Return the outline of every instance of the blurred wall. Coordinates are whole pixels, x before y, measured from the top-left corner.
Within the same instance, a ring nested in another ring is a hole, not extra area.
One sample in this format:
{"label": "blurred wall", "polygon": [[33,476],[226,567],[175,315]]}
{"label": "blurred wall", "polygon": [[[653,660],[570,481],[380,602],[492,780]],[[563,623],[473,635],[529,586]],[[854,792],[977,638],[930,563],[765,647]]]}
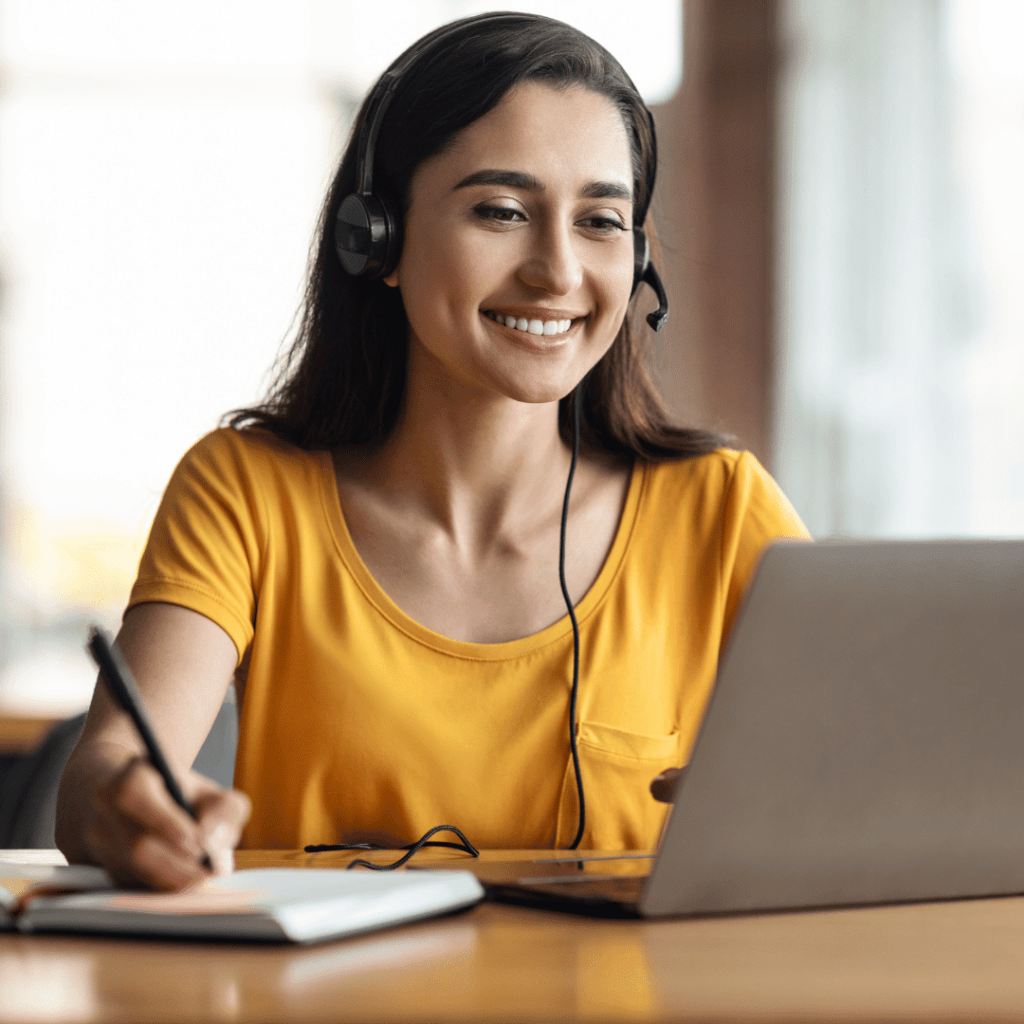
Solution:
{"label": "blurred wall", "polygon": [[771,422],[774,333],[776,67],[777,4],[772,0],[688,0],[684,7],[684,86],[671,102],[656,110],[662,160],[655,212],[664,249],[665,282],[673,303],[672,319],[659,342],[659,377],[666,397],[680,421],[707,426],[735,436],[738,446],[750,449],[770,468],[773,460]]}

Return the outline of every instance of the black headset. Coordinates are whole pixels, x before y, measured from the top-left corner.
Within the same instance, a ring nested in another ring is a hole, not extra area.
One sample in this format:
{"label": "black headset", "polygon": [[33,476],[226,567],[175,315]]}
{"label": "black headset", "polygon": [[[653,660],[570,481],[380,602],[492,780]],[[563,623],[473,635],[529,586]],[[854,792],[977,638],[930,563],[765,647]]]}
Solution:
{"label": "black headset", "polygon": [[[402,221],[386,200],[372,191],[373,161],[377,139],[385,113],[403,77],[416,62],[439,47],[450,36],[464,27],[461,21],[437,30],[423,40],[396,66],[383,74],[371,93],[358,142],[357,159],[357,191],[346,196],[339,206],[335,220],[335,245],[343,269],[351,276],[369,281],[388,276],[398,263],[402,244]],[[667,297],[659,275],[650,258],[650,244],[642,227],[633,227],[634,269],[631,298],[645,281],[655,291],[659,305],[646,319],[655,332],[663,329],[669,313]],[[507,13],[478,17],[477,23],[507,17]]]}

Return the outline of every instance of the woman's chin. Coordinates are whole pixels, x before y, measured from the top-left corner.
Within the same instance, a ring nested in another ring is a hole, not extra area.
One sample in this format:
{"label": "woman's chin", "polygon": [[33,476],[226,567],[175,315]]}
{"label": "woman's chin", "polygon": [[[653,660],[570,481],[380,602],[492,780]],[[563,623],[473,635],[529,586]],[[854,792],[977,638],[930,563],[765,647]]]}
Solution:
{"label": "woman's chin", "polygon": [[523,404],[536,405],[556,403],[571,393],[582,375],[558,375],[559,379],[553,379],[551,374],[543,375],[538,374],[536,379],[530,379],[531,375],[520,375],[502,380],[498,386],[498,390],[508,397]]}

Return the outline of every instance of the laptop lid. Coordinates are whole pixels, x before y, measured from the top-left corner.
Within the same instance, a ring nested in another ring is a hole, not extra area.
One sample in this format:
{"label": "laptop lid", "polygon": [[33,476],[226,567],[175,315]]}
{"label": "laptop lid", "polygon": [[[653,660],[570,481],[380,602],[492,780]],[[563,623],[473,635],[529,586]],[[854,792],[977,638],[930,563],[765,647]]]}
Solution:
{"label": "laptop lid", "polygon": [[645,916],[695,914],[1024,893],[1024,541],[780,543],[766,551],[735,623],[715,689],[639,908]]}

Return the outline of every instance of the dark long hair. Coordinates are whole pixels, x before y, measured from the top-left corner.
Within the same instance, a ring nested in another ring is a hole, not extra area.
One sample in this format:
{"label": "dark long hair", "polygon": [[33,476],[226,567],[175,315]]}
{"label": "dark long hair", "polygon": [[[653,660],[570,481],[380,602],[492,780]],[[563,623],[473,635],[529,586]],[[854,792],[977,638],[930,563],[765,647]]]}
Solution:
{"label": "dark long hair", "polygon": [[[537,15],[511,13],[467,18],[429,33],[392,64],[396,68],[413,48],[420,52],[403,74],[380,129],[374,156],[374,191],[405,213],[413,174],[424,160],[446,149],[460,131],[493,109],[511,88],[530,79],[559,88],[578,86],[608,97],[621,112],[630,141],[634,182],[634,220],[643,225],[649,208],[658,162],[652,117],[629,77],[611,54],[592,39],[564,23]],[[408,324],[399,291],[377,281],[359,281],[344,273],[334,247],[335,214],[345,196],[356,190],[358,141],[364,129],[369,96],[357,115],[351,137],[323,207],[296,339],[276,366],[276,380],[261,405],[232,412],[224,418],[232,427],[260,426],[310,451],[380,441],[388,436],[400,416],[406,381]],[[673,425],[646,367],[651,332],[639,317],[627,316],[611,348],[589,373],[583,392],[581,440],[585,448],[624,458],[652,460],[688,458],[720,447],[725,439],[707,432]],[[568,443],[572,437],[569,398],[560,400],[559,430]],[[437,36],[444,36],[441,46],[430,45]]]}

